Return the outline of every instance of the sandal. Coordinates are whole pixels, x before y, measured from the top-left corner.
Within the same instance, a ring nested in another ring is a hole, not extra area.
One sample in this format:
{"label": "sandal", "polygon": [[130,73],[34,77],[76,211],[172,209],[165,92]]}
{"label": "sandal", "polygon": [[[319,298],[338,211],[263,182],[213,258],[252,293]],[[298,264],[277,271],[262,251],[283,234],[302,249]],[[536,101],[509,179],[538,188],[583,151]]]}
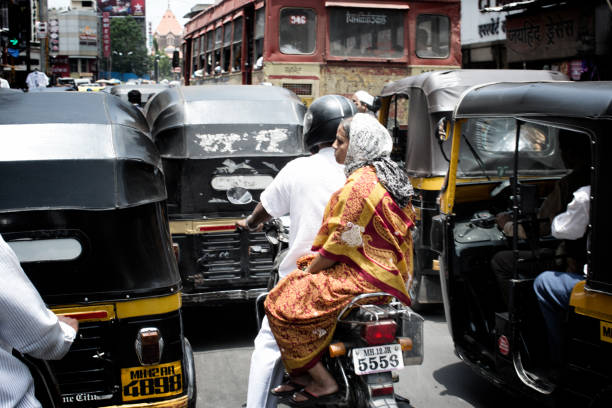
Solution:
{"label": "sandal", "polygon": [[[305,389],[295,393],[287,402],[293,407],[307,407],[314,406],[318,404],[323,404],[337,402],[340,398],[340,394],[339,390],[333,393],[317,396],[311,393]],[[304,396],[308,399],[301,401],[295,401],[295,395],[299,393]]]}
{"label": "sandal", "polygon": [[[305,386],[295,382],[291,380],[287,380],[280,385],[270,390],[270,394],[271,394],[277,397],[288,397],[292,395],[297,392],[301,392],[304,388]],[[283,386],[288,386],[293,387],[293,388],[289,390],[279,391],[275,391],[277,387],[278,388]]]}

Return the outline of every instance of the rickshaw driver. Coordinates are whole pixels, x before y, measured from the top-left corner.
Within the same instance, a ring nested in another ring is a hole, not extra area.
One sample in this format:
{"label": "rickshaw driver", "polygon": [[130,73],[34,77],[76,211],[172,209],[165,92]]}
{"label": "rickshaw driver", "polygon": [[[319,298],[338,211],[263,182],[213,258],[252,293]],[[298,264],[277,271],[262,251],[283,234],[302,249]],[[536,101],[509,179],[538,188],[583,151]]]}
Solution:
{"label": "rickshaw driver", "polygon": [[[546,326],[550,348],[550,356],[553,369],[560,365],[562,360],[562,323],[564,314],[568,312],[571,293],[576,284],[585,279],[586,269],[584,264],[579,270],[562,272],[554,271],[546,271],[537,276],[533,285],[540,309],[543,315]],[[566,211],[556,216],[551,226],[552,234],[555,238],[567,240],[581,240],[585,235],[589,223],[590,185],[581,187],[573,193],[574,198],[568,205]]]}
{"label": "rickshaw driver", "polygon": [[33,379],[26,365],[11,354],[13,348],[22,353],[41,359],[60,359],[69,351],[78,330],[78,320],[63,316],[57,316],[46,307],[42,299],[23,270],[14,252],[0,234],[0,275],[4,281],[0,291],[0,308],[2,312],[0,319],[0,407],[40,407],[40,402],[35,398]]}
{"label": "rickshaw driver", "polygon": [[[571,172],[556,182],[554,189],[545,199],[538,212],[538,219],[548,219],[550,224],[540,224],[540,234],[544,235],[550,233],[550,227],[556,216],[565,210],[572,197],[573,192],[582,186],[588,184],[589,170],[589,155],[588,145],[574,136],[559,134],[562,159],[565,165]],[[518,267],[520,275],[533,278],[545,270],[555,269],[555,249],[541,248],[535,250],[519,250],[519,258],[528,261],[519,263]],[[491,260],[491,266],[501,291],[502,299],[506,307],[508,306],[510,282],[513,276],[514,260],[513,250],[504,250],[496,253]],[[582,248],[577,248],[572,244],[569,248],[565,248],[569,271],[576,272],[576,262],[580,263]],[[508,213],[501,213],[497,215],[497,225],[507,237],[512,237],[513,227],[511,217]],[[519,224],[519,239],[527,239],[523,227]]]}
{"label": "rickshaw driver", "polygon": [[[315,100],[308,109],[304,118],[304,147],[311,152],[311,156],[294,159],[285,165],[266,189],[261,193],[261,201],[247,218],[236,223],[238,227],[250,230],[261,229],[261,223],[274,216],[278,217],[289,214],[291,223],[288,253],[279,266],[279,279],[283,278],[295,269],[297,259],[309,253],[320,224],[327,203],[332,194],[343,186],[346,179],[343,166],[336,162],[332,145],[336,137],[336,131],[342,119],[353,116],[357,111],[355,105],[347,98],[337,95],[326,95]],[[265,316],[262,322],[260,331],[255,339],[250,369],[247,396],[247,408],[266,408],[275,363],[280,357],[280,352]],[[271,391],[276,395],[291,395],[307,384],[287,383]]]}

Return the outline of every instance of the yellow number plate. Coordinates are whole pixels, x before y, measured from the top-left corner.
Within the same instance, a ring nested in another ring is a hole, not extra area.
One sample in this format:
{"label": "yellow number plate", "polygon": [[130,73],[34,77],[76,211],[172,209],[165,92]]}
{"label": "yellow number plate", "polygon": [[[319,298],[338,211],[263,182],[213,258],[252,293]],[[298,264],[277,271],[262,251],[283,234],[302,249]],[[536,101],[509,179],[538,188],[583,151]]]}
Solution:
{"label": "yellow number plate", "polygon": [[180,394],[183,389],[183,385],[182,366],[180,361],[176,361],[171,363],[145,367],[144,366],[121,369],[122,392],[123,401],[129,401],[170,396]]}

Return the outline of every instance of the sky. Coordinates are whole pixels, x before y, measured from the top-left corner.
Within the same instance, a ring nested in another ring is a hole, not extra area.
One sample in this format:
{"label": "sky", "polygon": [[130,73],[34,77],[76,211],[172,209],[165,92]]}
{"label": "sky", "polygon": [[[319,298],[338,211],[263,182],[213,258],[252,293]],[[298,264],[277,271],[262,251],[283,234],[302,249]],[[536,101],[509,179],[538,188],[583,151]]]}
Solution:
{"label": "sky", "polygon": [[[181,25],[184,25],[188,20],[182,17],[190,11],[191,7],[198,3],[207,3],[211,1],[205,0],[146,0],[146,5],[145,3],[147,24],[151,22],[153,31],[155,30],[160,22],[163,15],[167,9],[169,4],[172,11]],[[48,0],[48,8],[57,8],[61,7],[65,8],[70,5],[70,0]]]}

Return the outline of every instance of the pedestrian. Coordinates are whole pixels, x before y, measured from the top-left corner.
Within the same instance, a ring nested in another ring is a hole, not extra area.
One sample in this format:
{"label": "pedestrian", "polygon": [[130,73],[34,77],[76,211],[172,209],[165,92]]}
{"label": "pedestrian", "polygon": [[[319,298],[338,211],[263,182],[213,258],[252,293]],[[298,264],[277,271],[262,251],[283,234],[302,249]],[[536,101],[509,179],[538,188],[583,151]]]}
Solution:
{"label": "pedestrian", "polygon": [[39,294],[21,267],[17,256],[0,234],[0,274],[2,281],[0,288],[0,355],[0,407],[41,407],[39,401],[35,398],[33,378],[25,364],[11,354],[13,349],[39,359],[50,360],[60,359],[69,351],[78,329],[78,321],[67,317],[57,316],[47,308]]}
{"label": "pedestrian", "polygon": [[28,91],[35,91],[40,89],[45,88],[49,85],[49,79],[46,74],[38,70],[38,68],[35,68],[34,71],[30,72],[26,78],[26,84],[28,88]]}
{"label": "pedestrian", "polygon": [[379,103],[377,99],[366,91],[360,90],[352,95],[351,99],[356,106],[359,113],[368,113],[374,115],[378,111],[378,107]]}
{"label": "pedestrian", "polygon": [[[328,95],[316,99],[307,110],[304,121],[304,147],[311,152],[310,156],[295,159],[285,165],[272,182],[261,194],[261,199],[251,215],[236,224],[240,227],[251,230],[258,228],[260,224],[273,216],[277,217],[289,214],[291,224],[288,253],[279,267],[279,278],[283,278],[296,268],[297,259],[311,253],[311,247],[322,218],[325,206],[333,193],[342,187],[345,181],[343,166],[336,162],[332,145],[335,139],[336,130],[341,120],[356,113],[355,107],[347,98],[337,95]],[[251,359],[247,398],[247,408],[262,408],[266,406],[269,395],[273,369],[280,355],[278,347],[270,329],[267,318],[264,318],[259,332],[254,343],[255,347]]]}

